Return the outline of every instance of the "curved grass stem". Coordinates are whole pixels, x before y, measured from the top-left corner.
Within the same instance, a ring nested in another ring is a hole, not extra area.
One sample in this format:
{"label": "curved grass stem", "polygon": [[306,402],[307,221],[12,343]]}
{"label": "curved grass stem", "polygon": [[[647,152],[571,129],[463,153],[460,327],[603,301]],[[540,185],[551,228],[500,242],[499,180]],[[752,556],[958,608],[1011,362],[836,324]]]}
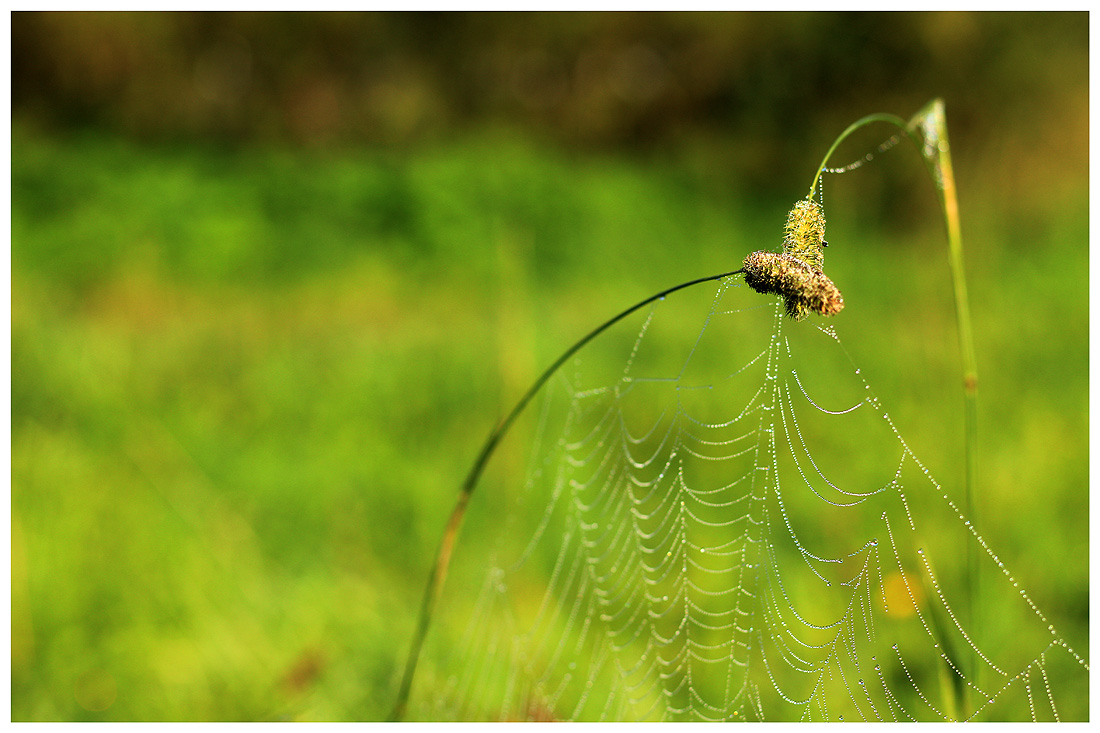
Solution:
{"label": "curved grass stem", "polygon": [[[977,476],[976,444],[977,436],[977,369],[966,283],[959,210],[943,102],[938,98],[931,101],[907,122],[892,114],[872,114],[855,121],[834,141],[817,170],[808,192],[811,198],[832,154],[847,137],[860,128],[878,122],[890,124],[902,130],[918,149],[935,186],[942,211],[947,234],[959,342],[963,368],[965,452],[964,510],[970,522],[977,523],[975,499]],[[967,625],[974,629],[981,621],[977,606],[980,595],[980,577],[976,542],[967,543]],[[973,677],[978,671],[976,655],[971,650],[969,670]]]}
{"label": "curved grass stem", "polygon": [[422,645],[446,576],[455,543],[465,515],[469,500],[487,463],[501,440],[514,422],[554,373],[582,348],[608,328],[639,309],[672,293],[699,284],[733,276],[743,271],[738,270],[700,278],[666,289],[645,299],[626,309],[594,329],[570,347],[542,373],[508,414],[490,433],[462,486],[456,504],[451,513],[426,586],[418,620],[395,705],[389,717],[391,721],[403,720]]}

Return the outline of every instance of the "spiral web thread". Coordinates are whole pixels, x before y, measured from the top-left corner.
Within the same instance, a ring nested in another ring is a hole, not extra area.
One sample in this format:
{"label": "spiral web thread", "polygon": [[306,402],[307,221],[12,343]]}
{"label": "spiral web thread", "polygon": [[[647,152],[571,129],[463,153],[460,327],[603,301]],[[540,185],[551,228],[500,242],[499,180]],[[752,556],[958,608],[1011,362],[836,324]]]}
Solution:
{"label": "spiral web thread", "polygon": [[[483,577],[480,588],[456,578],[450,593],[451,616],[460,616],[461,599],[474,599],[467,622],[441,634],[441,648],[414,699],[413,717],[471,720],[1058,720],[1087,718],[1087,663],[1061,636],[908,445],[830,326],[785,321],[780,306],[727,279],[714,297],[697,338],[677,352],[651,334],[668,304],[657,302],[645,317],[624,365],[613,375],[586,375],[584,361],[554,385],[565,410],[544,407],[525,486],[504,520],[492,558],[471,559]],[[965,628],[960,571],[968,543],[977,543],[990,570],[984,591],[997,619],[979,628]]]}

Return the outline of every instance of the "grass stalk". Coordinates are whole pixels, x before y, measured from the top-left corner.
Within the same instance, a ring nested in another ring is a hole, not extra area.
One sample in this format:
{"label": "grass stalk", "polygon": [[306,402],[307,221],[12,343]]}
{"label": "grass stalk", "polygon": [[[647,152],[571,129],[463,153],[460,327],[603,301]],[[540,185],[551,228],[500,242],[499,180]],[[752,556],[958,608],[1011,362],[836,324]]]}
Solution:
{"label": "grass stalk", "polygon": [[[897,127],[917,146],[935,187],[943,215],[947,236],[963,376],[965,469],[964,490],[964,511],[968,520],[976,524],[977,461],[976,456],[977,426],[977,368],[965,274],[963,247],[956,187],[950,150],[943,100],[938,98],[931,101],[908,121],[894,115],[882,113],[865,116],[846,128],[829,148],[811,183],[808,196],[812,197],[831,156],[840,144],[856,130],[874,123],[885,123]],[[966,590],[967,604],[965,624],[973,630],[979,623],[980,576],[976,543],[970,542],[967,546]],[[972,681],[977,684],[978,664],[972,649],[969,654],[969,669]]]}
{"label": "grass stalk", "polygon": [[645,299],[626,309],[594,329],[570,347],[542,373],[508,414],[490,433],[460,490],[458,498],[449,518],[423,596],[420,613],[395,704],[389,718],[390,722],[403,720],[421,649],[442,588],[458,534],[464,519],[469,500],[488,461],[513,423],[555,372],[582,348],[608,328],[643,307],[677,291],[696,285],[721,279],[742,273],[738,270],[700,278],[666,289]]}
{"label": "grass stalk", "polygon": [[[963,364],[963,378],[965,409],[965,485],[964,512],[971,522],[977,522],[975,497],[977,477],[976,443],[977,439],[977,392],[978,376],[967,290],[956,184],[954,178],[943,101],[936,98],[913,118],[925,121],[925,146],[922,152],[931,170],[939,173],[934,176],[947,230],[950,264],[953,281],[958,335]],[[981,585],[978,550],[976,543],[967,543],[967,584],[970,627],[976,629],[981,617],[978,606],[981,595]],[[977,672],[977,658],[971,649],[971,669],[974,676]],[[929,139],[929,133],[934,130],[934,146]]]}

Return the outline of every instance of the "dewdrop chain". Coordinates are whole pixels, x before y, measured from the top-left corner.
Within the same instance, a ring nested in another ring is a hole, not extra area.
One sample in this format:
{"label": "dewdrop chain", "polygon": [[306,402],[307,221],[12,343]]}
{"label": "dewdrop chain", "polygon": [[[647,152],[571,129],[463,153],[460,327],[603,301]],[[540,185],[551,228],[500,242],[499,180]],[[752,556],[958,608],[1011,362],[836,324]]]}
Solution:
{"label": "dewdrop chain", "polygon": [[895,147],[902,140],[902,133],[899,132],[879,145],[875,151],[869,152],[862,157],[857,159],[852,162],[842,166],[822,168],[822,172],[826,173],[837,174],[846,173],[855,170],[872,161],[877,153],[883,153]]}

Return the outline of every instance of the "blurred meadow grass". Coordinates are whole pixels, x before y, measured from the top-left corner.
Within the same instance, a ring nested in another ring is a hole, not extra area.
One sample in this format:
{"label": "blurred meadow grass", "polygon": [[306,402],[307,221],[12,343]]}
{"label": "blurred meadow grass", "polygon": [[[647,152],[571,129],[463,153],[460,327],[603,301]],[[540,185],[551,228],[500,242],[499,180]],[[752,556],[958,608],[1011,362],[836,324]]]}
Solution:
{"label": "blurred meadow grass", "polygon": [[[776,243],[784,205],[745,210],[707,189],[689,166],[653,167],[610,158],[571,163],[522,143],[470,142],[414,156],[400,167],[380,156],[340,157],[256,152],[236,161],[209,150],[148,149],[97,136],[59,141],[17,128],[13,172],[13,718],[96,719],[74,696],[74,686],[109,676],[119,693],[105,714],[116,719],[380,718],[385,712],[428,562],[459,481],[485,432],[554,353],[600,318],[660,287],[726,267],[751,249]],[[964,209],[981,372],[980,527],[1072,639],[1087,631],[1087,358],[1085,333],[1086,197],[1051,210],[1047,237],[1022,242],[1001,211]],[[927,227],[892,238],[845,216],[845,186],[855,173],[827,188],[831,273],[843,286],[856,331],[839,316],[835,325],[916,450],[950,486],[960,471],[961,397],[946,260],[930,194]]]}
{"label": "blurred meadow grass", "polygon": [[[486,433],[546,364],[581,334],[627,305],[678,282],[735,268],[748,251],[778,248],[784,216],[806,183],[782,197],[744,185],[704,143],[686,143],[663,157],[564,149],[525,133],[489,127],[405,150],[137,141],[105,130],[59,132],[15,120],[12,137],[12,714],[14,720],[382,719],[389,709],[431,556],[458,486]],[[1064,134],[1085,146],[1029,138],[968,153],[966,137],[954,136],[979,367],[978,528],[1077,650],[1088,648],[1088,191],[1085,167],[1051,152],[1087,150],[1087,136],[1072,118]],[[914,151],[898,149],[857,172],[825,178],[830,274],[845,294],[848,309],[834,320],[843,340],[915,451],[947,487],[961,486],[962,389],[945,241],[935,201]],[[806,182],[839,121],[818,143],[787,141],[776,174]],[[877,137],[848,147],[853,158],[880,141]],[[909,115],[914,109],[852,109],[850,119],[874,110]]]}

